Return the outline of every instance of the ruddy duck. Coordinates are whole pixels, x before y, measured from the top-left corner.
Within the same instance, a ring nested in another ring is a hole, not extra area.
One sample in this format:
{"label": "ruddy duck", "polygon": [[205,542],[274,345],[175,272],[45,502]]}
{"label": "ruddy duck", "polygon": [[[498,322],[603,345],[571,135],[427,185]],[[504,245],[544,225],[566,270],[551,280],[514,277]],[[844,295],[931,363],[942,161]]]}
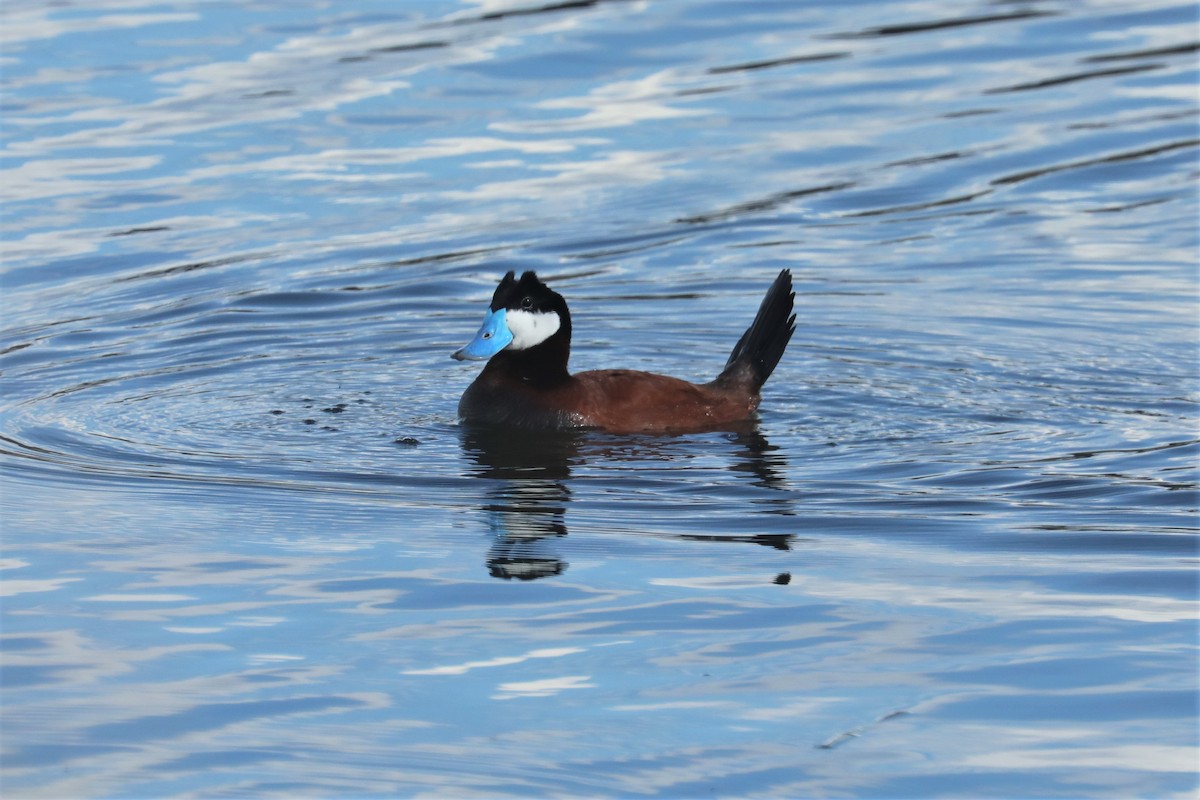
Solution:
{"label": "ruddy duck", "polygon": [[696,431],[718,429],[748,420],[760,404],[760,389],[776,367],[794,331],[793,294],[790,270],[781,271],[766,295],[752,324],[738,341],[721,373],[709,383],[697,384],[659,374],[621,369],[587,371],[572,375],[568,370],[572,323],[566,302],[529,270],[518,280],[510,270],[500,282],[480,330],[469,344],[452,354],[454,360],[490,360],[461,398],[457,413],[466,422],[530,429],[596,428],[615,433]]}

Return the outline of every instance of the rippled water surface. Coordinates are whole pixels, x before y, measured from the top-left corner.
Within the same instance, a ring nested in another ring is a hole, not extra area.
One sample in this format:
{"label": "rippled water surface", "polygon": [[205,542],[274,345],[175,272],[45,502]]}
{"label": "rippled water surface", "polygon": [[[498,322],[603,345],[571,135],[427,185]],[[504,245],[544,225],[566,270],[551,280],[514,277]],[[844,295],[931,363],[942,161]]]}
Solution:
{"label": "rippled water surface", "polygon": [[[1010,2],[434,2],[10,2],[3,3],[2,429],[4,797],[510,796],[1185,797],[1197,791],[1197,12],[1193,2],[1082,0]],[[706,381],[718,371],[776,272],[794,271],[800,324],[751,430],[666,437],[482,435],[456,423],[456,400],[479,368],[446,357],[473,334],[500,275],[534,268],[572,303],[575,369],[626,366]]]}

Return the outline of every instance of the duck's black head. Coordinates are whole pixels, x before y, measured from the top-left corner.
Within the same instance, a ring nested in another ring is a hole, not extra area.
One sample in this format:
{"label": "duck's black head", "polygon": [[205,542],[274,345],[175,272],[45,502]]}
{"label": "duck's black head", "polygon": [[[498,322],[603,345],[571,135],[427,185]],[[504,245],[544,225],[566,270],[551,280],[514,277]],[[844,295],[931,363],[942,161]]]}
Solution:
{"label": "duck's black head", "polygon": [[483,324],[472,341],[451,356],[459,360],[485,360],[501,352],[534,354],[556,361],[561,358],[564,370],[569,347],[571,332],[570,316],[565,300],[541,281],[533,271],[525,271],[518,281],[514,272],[509,271],[497,287]]}

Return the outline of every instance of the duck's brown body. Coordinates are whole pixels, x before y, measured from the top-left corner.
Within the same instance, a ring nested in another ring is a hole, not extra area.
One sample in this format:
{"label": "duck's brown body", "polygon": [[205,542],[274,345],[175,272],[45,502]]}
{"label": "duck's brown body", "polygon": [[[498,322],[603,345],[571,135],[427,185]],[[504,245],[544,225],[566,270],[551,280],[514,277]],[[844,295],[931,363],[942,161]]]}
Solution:
{"label": "duck's brown body", "polygon": [[459,406],[459,417],[471,421],[534,429],[595,428],[615,433],[656,432],[679,432],[721,428],[749,418],[758,407],[760,396],[741,387],[691,383],[677,378],[645,372],[625,370],[597,370],[578,373],[550,386],[536,386],[501,368],[493,368],[495,358],[462,396]]}
{"label": "duck's brown body", "polygon": [[664,375],[623,369],[587,371],[572,375],[567,371],[570,343],[570,318],[564,300],[527,272],[518,285],[510,272],[493,299],[493,312],[505,310],[505,303],[510,304],[510,322],[519,312],[522,300],[526,309],[535,308],[528,298],[530,293],[545,292],[543,315],[557,314],[555,333],[529,347],[515,349],[510,345],[493,354],[484,369],[463,395],[458,408],[459,416],[467,422],[530,429],[596,428],[615,433],[696,431],[729,428],[752,417],[760,402],[760,388],[778,361],[794,329],[790,273],[785,269],[775,281],[753,323],[739,341],[720,375],[710,383],[697,384]]}

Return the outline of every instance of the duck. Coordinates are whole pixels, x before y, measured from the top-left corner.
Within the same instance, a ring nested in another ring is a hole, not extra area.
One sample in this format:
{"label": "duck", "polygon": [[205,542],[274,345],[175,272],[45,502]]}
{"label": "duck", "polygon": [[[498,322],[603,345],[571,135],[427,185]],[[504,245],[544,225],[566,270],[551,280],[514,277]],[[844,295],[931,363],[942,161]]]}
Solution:
{"label": "duck", "polygon": [[458,417],[466,424],[529,430],[595,429],[615,434],[672,433],[719,430],[751,421],[761,401],[761,389],[779,362],[795,330],[794,297],[791,272],[784,268],[769,288],[754,319],[737,342],[719,375],[703,384],[655,373],[626,369],[603,369],[571,373],[568,368],[572,331],[571,316],[565,298],[545,284],[534,271],[525,271],[519,279],[511,270],[500,280],[478,332],[469,343],[450,355],[455,360],[488,362],[463,394],[458,406]]}

